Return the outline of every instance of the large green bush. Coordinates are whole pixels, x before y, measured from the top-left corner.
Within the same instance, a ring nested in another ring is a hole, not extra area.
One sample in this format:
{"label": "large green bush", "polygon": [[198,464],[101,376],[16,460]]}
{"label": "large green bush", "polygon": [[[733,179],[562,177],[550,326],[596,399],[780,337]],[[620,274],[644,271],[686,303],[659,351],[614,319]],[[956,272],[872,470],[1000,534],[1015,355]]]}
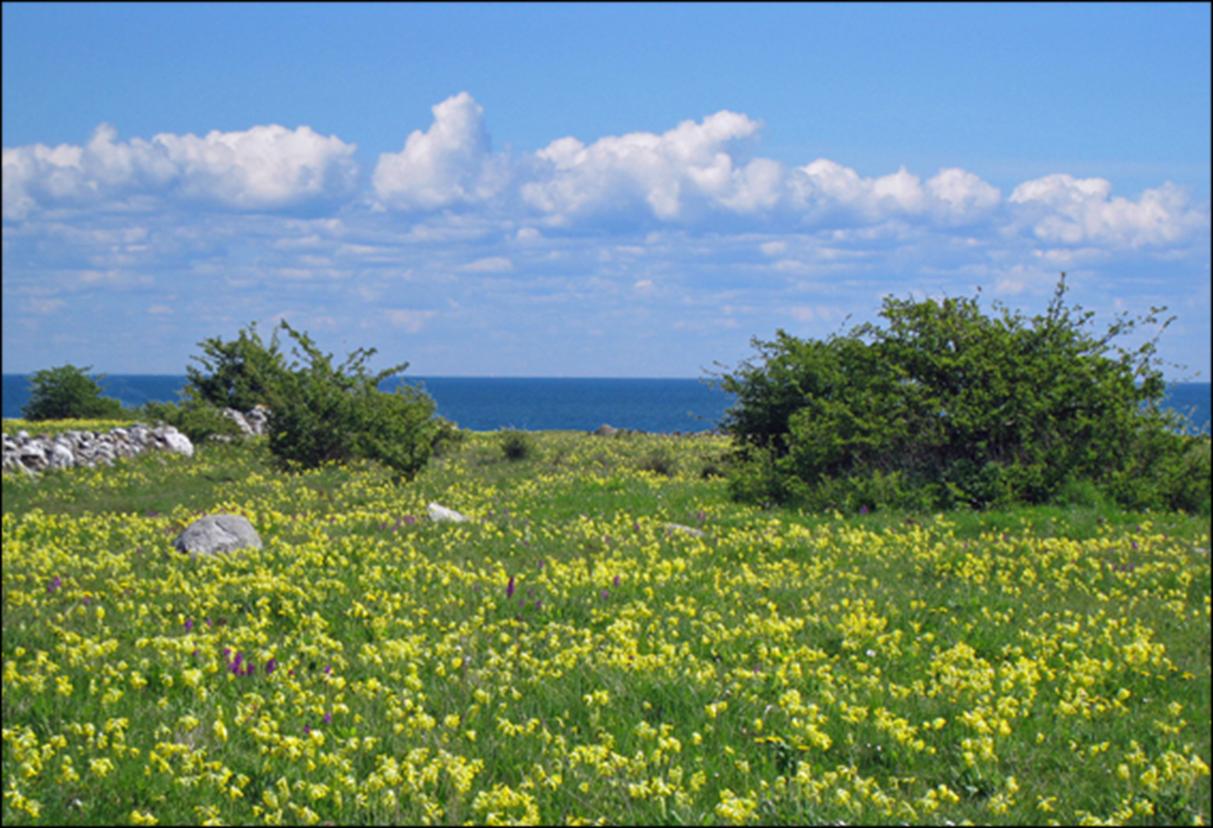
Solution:
{"label": "large green bush", "polygon": [[122,417],[127,413],[118,400],[100,396],[101,389],[96,380],[88,375],[91,366],[79,367],[69,364],[58,367],[37,371],[31,377],[31,397],[22,409],[22,416],[28,420],[85,419],[102,419]]}
{"label": "large green bush", "polygon": [[333,367],[332,357],[321,352],[306,333],[297,332],[284,321],[280,325],[296,341],[295,356],[306,360],[286,365],[270,358],[257,361],[254,377],[270,409],[267,425],[271,452],[285,463],[313,467],[325,462],[364,458],[377,460],[409,479],[427,463],[439,432],[434,403],[424,392],[402,383],[393,394],[380,391],[378,385],[383,380],[405,370],[407,362],[371,375],[364,366],[377,349],[357,349],[339,366]]}
{"label": "large green bush", "polygon": [[267,344],[250,324],[233,342],[212,338],[200,343],[206,356],[196,359],[204,369],[189,368],[188,400],[178,411],[205,427],[219,425],[212,415],[224,406],[246,412],[259,403],[269,406],[267,426],[269,451],[284,465],[305,468],[359,458],[377,460],[408,479],[425,465],[435,448],[462,436],[454,425],[436,418],[434,402],[422,391],[403,384],[393,393],[380,392],[378,383],[406,369],[407,362],[371,375],[364,367],[377,349],[356,349],[340,366],[333,366],[332,356],[321,352],[305,332],[296,331],[285,320],[279,325],[295,342],[291,363],[279,349],[277,331]]}
{"label": "large green bush", "polygon": [[1165,384],[1154,358],[1157,336],[1132,351],[1110,344],[1139,326],[1157,324],[1160,307],[1139,318],[1118,317],[1101,337],[1088,332],[1093,314],[1066,304],[1064,273],[1046,313],[1029,319],[998,304],[993,317],[982,312],[978,298],[914,301],[885,298],[880,315],[885,324],[865,324],[823,340],[802,340],[779,330],[773,342],[754,341],[759,356],[721,378],[723,387],[737,396],[722,425],[734,440],[739,461],[731,480],[734,495],[745,500],[799,503],[814,508],[896,507],[914,509],[1052,502],[1074,481],[1086,481],[1124,505],[1159,508],[1209,508],[1196,491],[1209,486],[1208,443],[1191,442],[1176,433],[1177,418],[1160,407]]}

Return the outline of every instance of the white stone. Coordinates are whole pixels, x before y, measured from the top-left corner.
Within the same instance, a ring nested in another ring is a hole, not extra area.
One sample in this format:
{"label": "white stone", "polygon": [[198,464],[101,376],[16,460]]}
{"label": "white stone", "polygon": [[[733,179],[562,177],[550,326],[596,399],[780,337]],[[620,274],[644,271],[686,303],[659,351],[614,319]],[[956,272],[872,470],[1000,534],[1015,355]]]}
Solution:
{"label": "white stone", "polygon": [[189,438],[175,430],[166,430],[162,437],[169,449],[173,451],[188,457],[192,457],[194,453],[194,448]]}
{"label": "white stone", "polygon": [[664,526],[667,531],[690,535],[696,537],[705,537],[705,532],[699,529],[684,525],[675,523],[665,523]]}
{"label": "white stone", "polygon": [[443,506],[435,502],[430,502],[427,507],[428,516],[431,520],[437,522],[454,522],[458,523],[467,522],[468,518],[456,511]]}

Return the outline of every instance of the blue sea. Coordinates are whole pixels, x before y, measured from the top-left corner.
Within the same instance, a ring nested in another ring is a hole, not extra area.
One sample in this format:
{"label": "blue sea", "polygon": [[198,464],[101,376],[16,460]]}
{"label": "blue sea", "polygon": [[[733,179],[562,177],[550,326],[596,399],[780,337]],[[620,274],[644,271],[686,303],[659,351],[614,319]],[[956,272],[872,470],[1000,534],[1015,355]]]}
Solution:
{"label": "blue sea", "polygon": [[[390,391],[400,380],[422,386],[436,402],[439,414],[465,428],[481,431],[509,428],[529,430],[591,430],[603,425],[660,433],[708,431],[716,427],[734,398],[703,379],[479,378],[439,377],[407,377],[387,380],[382,387]],[[114,397],[129,407],[152,401],[175,401],[187,381],[184,375],[115,375],[103,376],[99,382],[105,396]],[[1169,386],[1166,404],[1190,416],[1191,430],[1210,432],[1210,383],[1176,383]],[[29,396],[29,375],[5,374],[3,378],[3,418],[18,417]]]}

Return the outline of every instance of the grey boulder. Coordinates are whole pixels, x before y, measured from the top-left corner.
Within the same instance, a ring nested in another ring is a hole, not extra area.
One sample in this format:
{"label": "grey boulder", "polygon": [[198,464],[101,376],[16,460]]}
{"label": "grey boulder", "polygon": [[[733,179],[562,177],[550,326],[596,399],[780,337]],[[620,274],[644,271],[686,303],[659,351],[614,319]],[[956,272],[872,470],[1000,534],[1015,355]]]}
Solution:
{"label": "grey boulder", "polygon": [[178,550],[192,555],[224,553],[247,547],[262,548],[262,541],[250,522],[243,516],[232,514],[216,514],[200,518],[187,527],[173,544]]}

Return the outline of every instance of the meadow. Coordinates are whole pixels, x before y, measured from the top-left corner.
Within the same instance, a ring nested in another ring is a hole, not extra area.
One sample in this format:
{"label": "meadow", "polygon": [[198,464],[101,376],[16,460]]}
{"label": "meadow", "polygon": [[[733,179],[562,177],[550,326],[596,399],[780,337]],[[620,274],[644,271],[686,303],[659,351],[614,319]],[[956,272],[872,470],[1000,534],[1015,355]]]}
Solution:
{"label": "meadow", "polygon": [[[637,435],[605,439],[569,431],[527,434],[520,459],[507,458],[500,433],[475,433],[442,453],[412,482],[397,485],[380,465],[355,463],[290,474],[276,470],[264,442],[202,445],[193,459],[157,452],[102,468],[3,479],[3,820],[5,824],[333,824],[396,823],[739,824],[1208,824],[1210,817],[1210,526],[1207,518],[1083,507],[914,515],[886,512],[817,515],[731,503],[721,474],[728,445],[724,437]],[[193,518],[224,510],[249,517],[265,547],[196,560],[173,551],[172,540]],[[468,515],[467,524],[435,523],[425,516],[432,500]]]}

